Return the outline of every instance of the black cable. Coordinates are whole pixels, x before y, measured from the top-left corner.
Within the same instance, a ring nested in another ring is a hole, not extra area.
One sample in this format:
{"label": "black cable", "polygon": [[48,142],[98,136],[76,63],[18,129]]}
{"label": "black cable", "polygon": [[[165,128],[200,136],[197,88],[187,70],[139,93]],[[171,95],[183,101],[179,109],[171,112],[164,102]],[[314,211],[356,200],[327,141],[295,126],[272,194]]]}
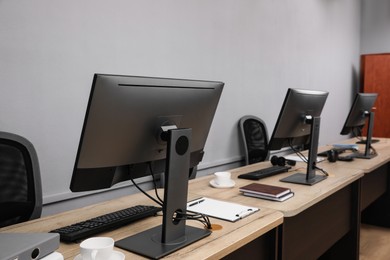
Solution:
{"label": "black cable", "polygon": [[[362,134],[362,128],[354,127],[356,128],[353,128],[352,132],[354,137],[360,141],[362,143],[367,143],[367,139],[365,140],[363,139]],[[377,155],[377,153],[374,147],[370,144],[369,148],[370,150],[369,154],[372,155]]]}
{"label": "black cable", "polygon": [[289,139],[289,145],[290,147],[293,151],[303,162],[307,163],[308,161],[308,160],[305,155],[304,155],[297,149],[293,147],[292,143],[292,139]]}
{"label": "black cable", "polygon": [[360,141],[360,142],[364,142],[364,140],[362,136],[362,133],[361,128],[355,127],[352,130],[353,137],[354,137]]}
{"label": "black cable", "polygon": [[181,213],[180,216],[177,216],[173,219],[178,220],[195,220],[201,222],[207,229],[211,229],[212,228],[210,219],[209,218],[207,215],[199,213],[195,213],[189,212],[188,211],[185,213]]}
{"label": "black cable", "polygon": [[324,170],[323,168],[319,168],[318,166],[315,166],[315,170],[316,169],[322,172],[324,175],[329,176],[329,173]]}
{"label": "black cable", "polygon": [[164,202],[160,197],[157,190],[157,183],[155,177],[154,172],[152,168],[152,163],[150,162],[148,163],[149,167],[152,177],[154,186],[155,194],[158,199],[161,203],[165,203]]}
{"label": "black cable", "polygon": [[136,183],[131,175],[131,172],[129,168],[129,171],[130,179],[134,186],[146,196],[152,200],[156,203],[161,206],[163,206],[163,203],[160,201],[154,198],[143,190],[140,186]]}
{"label": "black cable", "polygon": [[136,184],[132,178],[130,179],[134,186],[145,195],[156,203],[161,206],[163,206],[163,204],[159,201],[154,198],[148,194]]}
{"label": "black cable", "polygon": [[373,153],[371,154],[376,155],[377,155],[377,152],[375,148],[370,145],[370,149],[371,149]]}
{"label": "black cable", "polygon": [[[289,139],[289,145],[290,147],[296,154],[301,160],[307,164],[308,164],[308,160],[306,156],[300,151],[298,149],[294,148],[291,142],[291,139]],[[317,166],[317,162],[313,162],[315,163],[314,168],[317,170],[321,171],[324,175],[329,176],[329,174],[323,169]]]}
{"label": "black cable", "polygon": [[[174,220],[195,220],[201,222],[206,228],[211,229],[211,223],[209,218],[207,215],[199,213],[191,213],[188,212],[184,213],[176,214],[176,216],[174,216]],[[164,201],[159,197],[157,189],[157,185],[153,171],[152,166],[150,161],[148,164],[152,176],[154,187],[155,193],[158,199],[158,200],[154,198],[143,190],[134,180],[130,173],[130,179],[134,186],[145,195],[152,200],[162,207],[163,207]]]}

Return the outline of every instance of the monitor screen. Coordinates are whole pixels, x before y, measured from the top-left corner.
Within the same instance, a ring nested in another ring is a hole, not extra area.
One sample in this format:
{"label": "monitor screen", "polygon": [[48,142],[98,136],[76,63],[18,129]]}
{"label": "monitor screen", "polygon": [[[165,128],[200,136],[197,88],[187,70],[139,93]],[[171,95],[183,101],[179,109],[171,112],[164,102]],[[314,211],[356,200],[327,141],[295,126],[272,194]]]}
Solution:
{"label": "monitor screen", "polygon": [[224,85],[223,82],[192,80],[95,74],[86,113],[70,187],[71,191],[84,191],[111,187],[115,183],[164,171],[164,197],[160,204],[163,210],[162,225],[144,231],[115,242],[116,246],[150,258],[159,258],[211,234],[210,230],[186,225],[187,214],[186,209],[190,168],[195,167],[201,161],[205,144]]}
{"label": "monitor screen", "polygon": [[318,147],[318,143],[320,122],[320,116],[329,92],[313,90],[295,89],[290,88],[287,92],[269,143],[269,150],[279,150],[285,147],[305,146],[309,144],[309,148],[307,162],[307,172],[303,175],[296,175],[298,179],[296,183],[306,184],[311,185],[319,181],[323,176],[315,176],[316,162],[316,156]]}
{"label": "monitor screen", "polygon": [[113,75],[95,74],[93,81],[75,163],[70,187],[72,191],[84,191],[108,188],[119,182],[151,174],[147,163],[153,162],[154,173],[165,171],[165,161],[167,145],[159,136],[162,126],[170,127],[174,125],[178,128],[192,128],[192,139],[190,167],[195,167],[202,160],[205,144],[223,87],[223,83],[207,81],[159,78]]}
{"label": "monitor screen", "polygon": [[[352,133],[357,138],[362,139],[358,143],[365,144],[364,152],[355,151],[353,155],[354,158],[371,159],[377,155],[371,144],[378,140],[372,140],[373,129],[374,125],[374,113],[372,110],[374,105],[377,98],[377,93],[357,93],[353,102],[350,110],[340,134],[345,135]],[[367,127],[366,139],[364,141],[361,137],[363,128],[366,124],[366,120],[368,120]]]}
{"label": "monitor screen", "polygon": [[357,93],[355,97],[352,105],[343,127],[340,134],[345,135],[349,134],[355,129],[360,130],[364,127],[368,113],[370,113],[372,109],[377,98],[377,93]]}

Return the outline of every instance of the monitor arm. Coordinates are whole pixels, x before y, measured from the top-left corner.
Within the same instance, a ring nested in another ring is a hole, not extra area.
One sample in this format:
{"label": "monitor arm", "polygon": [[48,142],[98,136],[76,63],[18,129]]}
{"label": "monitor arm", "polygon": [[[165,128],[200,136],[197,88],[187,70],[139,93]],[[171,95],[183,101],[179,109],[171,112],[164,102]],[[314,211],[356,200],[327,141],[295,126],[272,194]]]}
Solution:
{"label": "monitor arm", "polygon": [[356,152],[354,155],[355,158],[370,159],[376,156],[375,150],[372,154],[371,152],[372,146],[371,147],[372,141],[373,130],[374,124],[374,117],[375,113],[373,112],[365,111],[364,114],[365,117],[368,118],[367,133],[367,135],[365,143],[365,149],[364,153],[360,153]]}
{"label": "monitor arm", "polygon": [[115,245],[119,247],[148,257],[148,258],[157,259],[188,245],[211,234],[210,230],[190,226],[186,225],[185,215],[186,211],[188,191],[188,177],[187,173],[189,168],[190,150],[192,129],[175,129],[167,131],[167,157],[164,192],[163,215],[162,224],[156,227],[144,231],[123,239],[116,242]]}
{"label": "monitor arm", "polygon": [[310,125],[311,129],[307,163],[307,168],[306,173],[297,173],[280,180],[286,182],[300,184],[308,185],[312,185],[326,179],[326,176],[320,175],[316,175],[316,164],[318,145],[320,126],[320,117],[314,117],[310,115],[305,115],[305,123]]}
{"label": "monitor arm", "polygon": [[169,138],[169,133],[168,131],[170,130],[177,129],[177,126],[173,124],[171,125],[164,125],[160,126],[159,131],[158,138],[165,142],[168,142]]}

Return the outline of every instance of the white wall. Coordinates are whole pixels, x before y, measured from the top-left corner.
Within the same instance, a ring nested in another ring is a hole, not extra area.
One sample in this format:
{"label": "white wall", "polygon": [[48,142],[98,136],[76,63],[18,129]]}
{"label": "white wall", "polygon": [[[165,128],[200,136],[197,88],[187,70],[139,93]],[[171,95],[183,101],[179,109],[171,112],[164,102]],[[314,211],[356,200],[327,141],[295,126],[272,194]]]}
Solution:
{"label": "white wall", "polygon": [[263,117],[271,133],[288,87],[325,90],[331,92],[323,112],[320,144],[330,143],[342,138],[339,133],[349,108],[353,90],[357,89],[356,82],[359,64],[360,2],[355,0],[247,0],[243,1],[229,0],[169,0],[161,1],[139,0],[86,0],[82,1],[22,0],[0,0],[0,74],[1,84],[0,107],[0,130],[12,132],[25,136],[35,145],[40,160],[45,204],[75,197],[68,188],[93,75],[96,72],[104,73],[219,80],[224,81],[226,85],[206,146],[206,154],[200,168],[219,166],[242,159],[236,124],[239,118],[247,113]]}
{"label": "white wall", "polygon": [[380,53],[386,53],[390,52],[390,0],[362,0],[362,12],[361,43],[361,54]]}

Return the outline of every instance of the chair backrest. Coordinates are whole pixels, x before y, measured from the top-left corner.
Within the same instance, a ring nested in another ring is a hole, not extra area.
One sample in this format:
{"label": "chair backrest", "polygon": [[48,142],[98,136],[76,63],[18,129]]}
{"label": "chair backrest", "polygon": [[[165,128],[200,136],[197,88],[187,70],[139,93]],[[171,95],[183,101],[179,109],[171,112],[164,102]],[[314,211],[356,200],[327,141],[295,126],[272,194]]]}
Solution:
{"label": "chair backrest", "polygon": [[42,190],[40,172],[38,160],[36,152],[33,146],[29,141],[22,137],[14,134],[4,132],[0,132],[0,212],[0,227],[6,226],[41,217],[42,207]]}
{"label": "chair backrest", "polygon": [[267,160],[269,156],[268,143],[268,134],[266,126],[263,120],[255,116],[248,115],[242,117],[239,121],[240,136],[241,135],[245,152],[245,161],[247,165]]}

